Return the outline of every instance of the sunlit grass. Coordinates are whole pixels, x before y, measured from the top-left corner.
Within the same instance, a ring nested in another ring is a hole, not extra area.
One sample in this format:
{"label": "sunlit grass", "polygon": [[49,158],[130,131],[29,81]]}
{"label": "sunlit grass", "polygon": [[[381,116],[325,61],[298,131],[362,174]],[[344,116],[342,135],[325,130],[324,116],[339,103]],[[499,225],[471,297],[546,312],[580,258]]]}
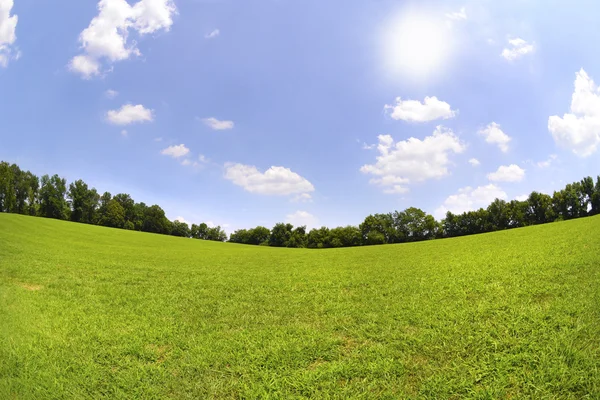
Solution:
{"label": "sunlit grass", "polygon": [[227,244],[140,233],[17,215],[0,214],[0,399],[91,398],[574,398],[600,398],[600,216],[482,235],[409,244],[326,250],[285,249]]}

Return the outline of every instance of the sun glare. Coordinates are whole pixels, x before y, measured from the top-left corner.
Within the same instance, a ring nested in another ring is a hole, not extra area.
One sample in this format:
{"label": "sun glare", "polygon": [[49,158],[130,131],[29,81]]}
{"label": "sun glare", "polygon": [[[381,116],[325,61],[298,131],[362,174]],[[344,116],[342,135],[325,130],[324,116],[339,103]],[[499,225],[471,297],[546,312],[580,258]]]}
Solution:
{"label": "sun glare", "polygon": [[389,26],[385,34],[385,55],[390,73],[406,75],[416,78],[421,77],[428,77],[438,73],[443,67],[451,51],[452,43],[451,30],[443,20],[437,20],[431,17],[414,13],[405,13],[399,17],[395,18]]}

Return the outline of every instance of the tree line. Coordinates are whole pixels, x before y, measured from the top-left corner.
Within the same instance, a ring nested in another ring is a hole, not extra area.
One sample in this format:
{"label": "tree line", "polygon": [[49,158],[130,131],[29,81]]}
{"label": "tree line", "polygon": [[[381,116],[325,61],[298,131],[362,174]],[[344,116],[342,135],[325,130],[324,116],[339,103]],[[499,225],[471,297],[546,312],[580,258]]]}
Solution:
{"label": "tree line", "polygon": [[[441,222],[418,208],[411,207],[403,211],[370,215],[358,226],[350,226],[331,228],[323,227],[307,231],[305,226],[296,227],[288,223],[278,223],[271,229],[261,226],[250,229],[240,229],[231,234],[229,241],[235,243],[281,247],[331,248],[400,243],[461,236],[495,231],[582,217],[600,213],[600,175],[595,182],[591,176],[567,185],[564,189],[554,192],[552,196],[533,191],[525,201],[495,199],[487,208],[456,214],[449,211]],[[161,207],[157,205],[147,206],[144,202],[136,203],[129,194],[121,193],[113,196],[108,191],[101,194],[81,180],[69,184],[57,175],[44,175],[40,178],[28,171],[23,171],[15,164],[0,161],[0,212],[5,212],[52,218],[110,227],[206,240],[221,241],[228,240],[227,234],[218,226],[210,227],[205,223],[189,225],[179,221],[170,221]]]}
{"label": "tree line", "polygon": [[295,228],[290,224],[279,223],[271,230],[261,226],[251,229],[236,230],[230,237],[231,242],[255,245],[264,245],[280,247],[330,248],[413,242],[441,238],[455,237],[515,228],[583,217],[600,213],[600,175],[595,182],[591,177],[567,185],[564,189],[554,192],[552,196],[534,191],[523,201],[516,200],[508,201],[496,199],[486,208],[457,214],[447,212],[445,218],[437,222],[434,217],[415,207],[411,207],[403,211],[395,211],[390,213],[369,215],[359,226],[347,226],[330,229],[326,227],[311,230],[307,234],[305,226]]}
{"label": "tree line", "polygon": [[29,171],[23,171],[15,164],[0,161],[0,212],[14,213],[51,218],[124,229],[217,241],[227,241],[227,235],[219,226],[210,227],[205,223],[190,226],[182,222],[169,220],[160,206],[156,205],[149,206],[142,202],[136,203],[129,194],[121,193],[113,196],[108,191],[101,194],[94,188],[90,188],[84,181],[78,180],[68,185],[66,180],[56,175],[44,175],[40,178]]}

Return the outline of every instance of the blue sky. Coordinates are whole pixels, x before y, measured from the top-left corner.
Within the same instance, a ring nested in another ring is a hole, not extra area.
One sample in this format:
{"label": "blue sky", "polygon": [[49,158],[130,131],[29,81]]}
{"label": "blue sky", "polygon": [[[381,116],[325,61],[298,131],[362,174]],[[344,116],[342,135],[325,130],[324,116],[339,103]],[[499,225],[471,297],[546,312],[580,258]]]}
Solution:
{"label": "blue sky", "polygon": [[101,191],[130,193],[136,201],[161,205],[171,219],[220,224],[228,230],[287,221],[311,226],[357,224],[369,214],[417,206],[439,217],[446,209],[458,212],[487,205],[495,196],[511,200],[535,190],[551,193],[569,182],[600,173],[600,92],[593,81],[600,82],[600,26],[596,21],[600,6],[596,1],[356,1],[338,2],[304,1],[147,0],[57,1],[0,0],[0,159],[16,163],[38,174],[57,173],[71,181],[80,178]]}

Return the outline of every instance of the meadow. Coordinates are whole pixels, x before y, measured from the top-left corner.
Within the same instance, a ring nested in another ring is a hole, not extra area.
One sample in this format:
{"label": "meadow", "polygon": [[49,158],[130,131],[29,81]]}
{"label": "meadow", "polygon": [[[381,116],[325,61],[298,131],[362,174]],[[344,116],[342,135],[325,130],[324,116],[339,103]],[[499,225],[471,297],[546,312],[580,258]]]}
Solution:
{"label": "meadow", "polygon": [[203,241],[122,230],[0,212],[0,399],[123,399],[128,398],[219,399],[371,398],[480,399],[512,398],[569,399],[600,398],[600,216],[465,237],[406,244],[318,250],[278,248]]}

